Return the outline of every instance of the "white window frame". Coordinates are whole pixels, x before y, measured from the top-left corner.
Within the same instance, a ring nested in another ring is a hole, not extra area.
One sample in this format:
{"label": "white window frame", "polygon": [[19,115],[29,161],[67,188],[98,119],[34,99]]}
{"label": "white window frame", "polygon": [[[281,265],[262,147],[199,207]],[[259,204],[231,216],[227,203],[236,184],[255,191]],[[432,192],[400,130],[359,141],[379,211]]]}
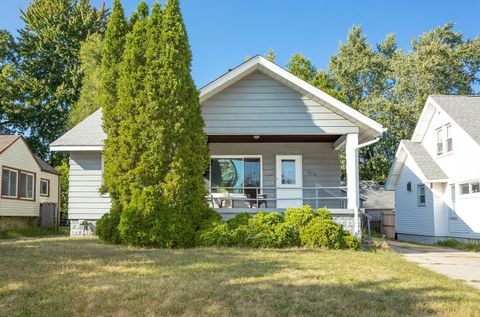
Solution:
{"label": "white window frame", "polygon": [[[474,184],[479,184],[480,186],[480,180],[470,180],[472,181],[463,182],[459,183],[459,193],[460,197],[468,197],[472,196],[475,197],[480,196],[480,191],[478,192],[473,192],[473,188]],[[468,193],[462,193],[461,190],[462,186],[468,186]]]}
{"label": "white window frame", "polygon": [[[50,180],[41,178],[40,181],[40,186],[39,190],[40,196],[45,197],[49,197],[50,195]],[[43,189],[42,183],[46,183],[47,185],[47,191],[46,193],[42,193],[42,187]]]}
{"label": "white window frame", "polygon": [[[30,172],[26,171],[20,170],[18,175],[19,183],[19,190],[22,185],[21,178],[21,174],[23,174],[27,175],[27,180],[28,178],[28,176],[32,176],[32,196],[31,198],[27,197],[22,197],[20,194],[20,192],[18,192],[18,198],[21,200],[35,201],[35,197],[36,193],[35,188],[36,180],[35,173]],[[27,189],[25,191],[27,194]]]}
{"label": "white window frame", "polygon": [[456,185],[454,184],[449,184],[448,189],[449,187],[450,200],[451,204],[451,208],[449,208],[449,218],[452,219],[457,219],[458,217],[455,211],[456,199]]}
{"label": "white window frame", "polygon": [[[17,199],[19,194],[18,190],[19,188],[19,171],[11,168],[6,167],[2,167],[2,185],[3,183],[3,170],[6,170],[10,172],[14,172],[16,174],[15,181],[15,191],[16,195],[14,196],[7,195],[3,195],[3,189],[2,187],[2,192],[0,192],[2,198],[12,198]],[[10,183],[10,178],[8,183],[9,185]]]}
{"label": "white window frame", "polygon": [[[449,153],[453,152],[453,145],[452,124],[446,124],[445,127],[445,153]],[[450,151],[448,148],[448,142],[449,138],[451,140],[452,148]]]}
{"label": "white window frame", "polygon": [[[259,194],[263,194],[263,159],[262,155],[210,155],[209,168],[209,188],[211,192],[212,182],[211,183],[212,172],[211,163],[212,159],[231,159],[238,158],[236,159],[254,158],[259,158],[260,160],[260,189]],[[245,173],[242,174],[245,176]],[[244,169],[244,164],[243,167]],[[244,190],[245,186],[243,189]]]}
{"label": "white window frame", "polygon": [[[437,156],[440,156],[444,154],[445,153],[444,148],[444,140],[443,131],[443,127],[444,126],[440,127],[435,130],[436,132],[436,150]],[[441,148],[441,151],[439,151],[439,148]]]}
{"label": "white window frame", "polygon": [[[420,207],[426,206],[426,188],[425,184],[418,184],[417,187],[417,205]],[[422,196],[420,193],[420,188],[424,188],[423,189],[424,202],[423,203],[420,201],[420,197]]]}

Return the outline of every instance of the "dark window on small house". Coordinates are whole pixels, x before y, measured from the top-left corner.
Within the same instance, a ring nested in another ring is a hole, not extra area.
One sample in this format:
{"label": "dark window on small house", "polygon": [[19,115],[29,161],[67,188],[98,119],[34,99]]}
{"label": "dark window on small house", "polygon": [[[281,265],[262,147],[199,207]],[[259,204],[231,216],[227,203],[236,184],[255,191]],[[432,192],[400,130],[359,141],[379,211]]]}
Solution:
{"label": "dark window on small house", "polygon": [[418,206],[425,206],[426,204],[426,200],[425,185],[421,184],[422,185],[418,185],[418,193],[417,191],[418,197]]}

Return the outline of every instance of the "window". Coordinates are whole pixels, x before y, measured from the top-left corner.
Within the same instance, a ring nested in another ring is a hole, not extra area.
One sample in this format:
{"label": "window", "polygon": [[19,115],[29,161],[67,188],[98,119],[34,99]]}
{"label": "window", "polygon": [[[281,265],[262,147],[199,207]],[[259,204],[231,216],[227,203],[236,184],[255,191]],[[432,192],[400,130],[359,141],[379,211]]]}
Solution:
{"label": "window", "polygon": [[417,191],[418,197],[418,206],[425,206],[426,204],[426,198],[425,189],[425,185],[421,184],[422,185],[418,185],[418,193]]}
{"label": "window", "polygon": [[447,125],[446,128],[446,150],[447,152],[451,152],[453,149],[452,131],[452,127],[451,125]]}
{"label": "window", "polygon": [[296,164],[295,160],[291,160],[289,159],[287,160],[282,160],[281,163],[281,181],[282,185],[285,184],[289,185],[296,184]]}
{"label": "window", "polygon": [[466,183],[458,185],[460,186],[460,193],[461,195],[465,195],[470,193],[470,187],[468,183]]}
{"label": "window", "polygon": [[456,212],[455,214],[455,209],[456,195],[455,184],[451,184],[450,187],[451,209],[450,207],[449,210],[449,218],[456,219],[457,217]]}
{"label": "window", "polygon": [[476,181],[478,182],[472,182],[471,185],[471,193],[479,193],[480,191],[480,182]]}
{"label": "window", "polygon": [[43,179],[41,179],[40,182],[40,195],[43,196],[49,196],[49,180]]}
{"label": "window", "polygon": [[407,184],[407,191],[411,192],[412,190],[412,184],[413,183],[409,182]]}
{"label": "window", "polygon": [[8,169],[3,167],[2,172],[2,196],[4,197],[17,198],[18,182],[18,172],[15,170]]}
{"label": "window", "polygon": [[260,157],[217,157],[211,159],[210,180],[212,191],[217,190],[219,191],[224,190],[235,193],[243,193],[245,187],[261,187],[261,161]]}
{"label": "window", "polygon": [[26,199],[33,200],[34,198],[34,174],[29,173],[21,171],[20,176],[19,197],[22,199]]}
{"label": "window", "polygon": [[442,128],[440,128],[436,130],[437,136],[437,155],[442,155],[443,153],[443,147]]}

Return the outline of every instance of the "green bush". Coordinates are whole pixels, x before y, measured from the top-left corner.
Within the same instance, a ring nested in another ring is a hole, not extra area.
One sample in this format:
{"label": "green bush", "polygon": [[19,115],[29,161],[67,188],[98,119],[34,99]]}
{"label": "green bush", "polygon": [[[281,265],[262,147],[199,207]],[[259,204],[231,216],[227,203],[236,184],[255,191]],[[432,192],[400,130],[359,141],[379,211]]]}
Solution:
{"label": "green bush", "polygon": [[223,223],[219,222],[214,224],[210,227],[206,229],[197,232],[196,241],[197,246],[232,246],[232,231],[227,223]]}
{"label": "green bush", "polygon": [[118,227],[120,222],[121,208],[119,204],[113,204],[109,212],[105,214],[97,221],[95,230],[96,234],[102,242],[113,244],[120,244],[121,240],[120,233]]}
{"label": "green bush", "polygon": [[249,219],[251,218],[247,212],[244,212],[237,214],[234,218],[230,219],[226,222],[230,229],[234,230],[238,228],[240,225],[244,225],[248,224]]}
{"label": "green bush", "polygon": [[275,226],[283,222],[283,216],[279,213],[276,212],[268,213],[262,211],[250,218],[247,224],[241,225],[233,232],[233,243],[240,246],[271,248],[278,247],[278,241],[275,230]]}
{"label": "green bush", "polygon": [[358,240],[355,236],[351,234],[347,231],[344,231],[344,235],[345,245],[348,249],[357,250],[360,248],[360,244]]}
{"label": "green bush", "polygon": [[281,248],[290,247],[300,247],[300,237],[298,229],[285,222],[276,225],[274,230],[277,242],[277,247]]}
{"label": "green bush", "polygon": [[127,244],[139,246],[148,246],[168,248],[185,247],[194,246],[196,228],[191,219],[187,217],[182,212],[163,207],[158,197],[159,194],[154,187],[147,187],[140,192],[136,191],[133,196],[131,201],[122,213],[119,226],[121,238]]}
{"label": "green bush", "polygon": [[304,205],[303,207],[297,208],[290,208],[286,209],[285,214],[285,223],[294,228],[298,230],[302,227],[309,223],[317,214],[312,208],[312,207],[308,205]]}

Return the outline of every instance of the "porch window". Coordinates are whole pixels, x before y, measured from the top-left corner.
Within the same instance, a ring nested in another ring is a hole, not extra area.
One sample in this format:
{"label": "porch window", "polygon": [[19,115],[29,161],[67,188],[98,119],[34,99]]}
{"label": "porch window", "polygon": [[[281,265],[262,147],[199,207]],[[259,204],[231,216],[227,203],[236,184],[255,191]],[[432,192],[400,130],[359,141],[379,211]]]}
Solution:
{"label": "porch window", "polygon": [[25,172],[20,172],[20,185],[19,187],[20,191],[20,195],[19,195],[21,199],[28,199],[33,200],[34,198],[34,174],[29,173]]}
{"label": "porch window", "polygon": [[244,187],[261,187],[261,157],[215,157],[211,159],[210,178],[210,183],[212,188],[212,192],[226,191],[234,193],[244,193]]}
{"label": "porch window", "polygon": [[437,138],[437,155],[442,155],[443,153],[443,147],[442,128],[440,128],[436,130]]}
{"label": "porch window", "polygon": [[296,164],[295,160],[281,160],[282,167],[281,172],[282,170],[281,181],[282,185],[285,184],[296,184]]}
{"label": "porch window", "polygon": [[15,170],[8,169],[3,167],[2,172],[2,192],[1,190],[2,197],[17,198],[18,182],[18,172]]}
{"label": "porch window", "polygon": [[418,197],[418,206],[424,206],[426,205],[426,201],[425,186],[424,184],[420,184],[419,186],[418,184],[418,193],[417,191]]}

